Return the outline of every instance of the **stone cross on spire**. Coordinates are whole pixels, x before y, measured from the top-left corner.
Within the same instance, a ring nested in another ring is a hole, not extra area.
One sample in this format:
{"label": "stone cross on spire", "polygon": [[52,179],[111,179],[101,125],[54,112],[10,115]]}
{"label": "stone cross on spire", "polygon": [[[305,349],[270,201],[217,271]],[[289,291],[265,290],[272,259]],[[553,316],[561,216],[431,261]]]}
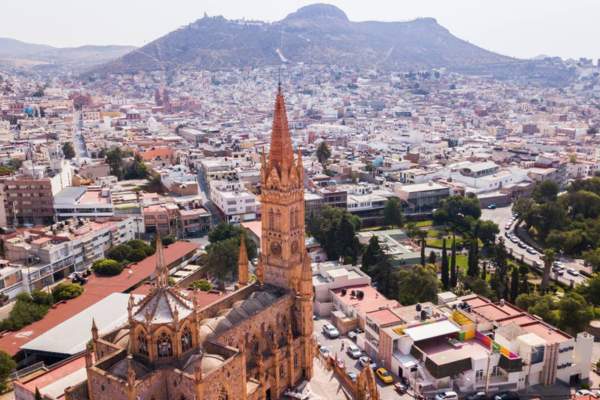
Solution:
{"label": "stone cross on spire", "polygon": [[165,262],[164,255],[164,250],[162,242],[160,235],[157,234],[156,245],[156,271],[157,287],[162,288],[168,286],[168,281],[169,271]]}

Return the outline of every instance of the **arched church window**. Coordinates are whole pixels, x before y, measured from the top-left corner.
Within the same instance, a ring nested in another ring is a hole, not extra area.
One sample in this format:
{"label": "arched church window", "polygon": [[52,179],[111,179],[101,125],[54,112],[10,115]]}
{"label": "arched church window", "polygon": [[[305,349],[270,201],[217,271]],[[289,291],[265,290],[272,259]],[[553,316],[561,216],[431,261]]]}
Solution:
{"label": "arched church window", "polygon": [[192,348],[192,335],[191,331],[189,327],[185,327],[182,334],[181,338],[181,342],[182,350],[184,353]]}
{"label": "arched church window", "polygon": [[222,387],[219,393],[219,395],[218,400],[229,400],[229,396],[225,388],[223,387]]}
{"label": "arched church window", "polygon": [[170,357],[173,355],[172,342],[170,337],[166,332],[162,332],[157,342],[157,353],[159,357]]}
{"label": "arched church window", "polygon": [[137,338],[138,352],[139,354],[147,356],[148,354],[148,345],[146,336],[144,332],[140,331]]}
{"label": "arched church window", "polygon": [[281,228],[280,224],[281,222],[281,211],[279,210],[276,211],[275,224],[275,228],[278,232]]}

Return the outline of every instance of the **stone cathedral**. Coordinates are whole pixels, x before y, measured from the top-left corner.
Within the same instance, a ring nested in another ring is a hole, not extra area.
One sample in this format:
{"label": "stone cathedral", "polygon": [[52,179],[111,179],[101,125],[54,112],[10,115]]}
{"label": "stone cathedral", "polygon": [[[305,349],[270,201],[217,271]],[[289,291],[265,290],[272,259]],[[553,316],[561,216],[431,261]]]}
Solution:
{"label": "stone cathedral", "polygon": [[295,158],[289,131],[283,95],[279,86],[276,98],[269,155],[262,154],[261,180],[262,184],[262,227],[261,250],[254,283],[249,282],[248,261],[243,240],[240,250],[237,290],[204,307],[199,307],[195,297],[168,285],[169,266],[165,265],[162,244],[157,240],[156,284],[148,295],[137,303],[131,296],[128,308],[128,325],[110,333],[99,335],[94,325],[92,329],[93,339],[86,358],[87,382],[67,390],[66,399],[113,400],[249,400],[278,399],[286,389],[312,377],[314,350],[312,310],[313,294],[311,264],[304,245],[304,204],[303,187],[304,173],[300,152]]}

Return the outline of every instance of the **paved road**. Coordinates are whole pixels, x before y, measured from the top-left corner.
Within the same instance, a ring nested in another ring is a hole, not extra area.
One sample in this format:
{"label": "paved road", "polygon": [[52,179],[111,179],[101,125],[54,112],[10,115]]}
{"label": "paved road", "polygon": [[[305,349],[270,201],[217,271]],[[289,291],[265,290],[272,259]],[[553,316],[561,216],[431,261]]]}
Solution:
{"label": "paved road", "polygon": [[207,210],[211,212],[212,218],[211,225],[214,226],[218,225],[221,221],[221,216],[220,212],[214,203],[210,199],[210,194],[208,182],[205,179],[204,174],[199,170],[197,174],[197,179],[202,197],[203,197],[203,205]]}
{"label": "paved road", "polygon": [[[319,343],[329,349],[333,356],[336,352],[338,356],[338,360],[343,360],[346,370],[355,372],[357,375],[361,372],[362,368],[358,360],[350,357],[346,352],[347,347],[351,344],[356,344],[354,341],[344,336],[337,339],[330,339],[322,334],[322,328],[325,323],[329,323],[331,322],[325,319],[321,319],[314,322],[314,333]],[[393,385],[385,385],[378,379],[377,379],[380,395],[382,399],[414,399],[410,394],[400,395],[394,390]],[[342,351],[342,342],[345,342],[345,349]],[[397,382],[399,378],[395,377],[395,381]]]}
{"label": "paved road", "polygon": [[82,134],[83,122],[81,118],[81,111],[75,111],[73,115],[73,145],[75,152],[77,158],[87,158],[88,154],[87,149],[85,144],[85,140]]}
{"label": "paved road", "polygon": [[[500,232],[499,236],[504,238],[506,248],[510,252],[518,259],[522,257],[527,264],[541,271],[543,267],[543,261],[540,254],[530,254],[524,248],[519,247],[518,242],[513,242],[506,237],[507,228],[505,229],[506,225],[512,218],[511,206],[500,207],[493,210],[487,209],[482,209],[482,219],[486,220],[490,220],[494,222],[498,225]],[[552,280],[557,280],[562,283],[568,285],[573,281],[573,284],[578,284],[584,282],[587,278],[581,275],[573,277],[565,272],[562,276],[558,276],[552,271],[551,276]],[[581,260],[574,260],[559,256],[558,260],[567,268],[573,268],[579,271],[586,269]],[[515,225],[514,221],[509,227],[508,231],[513,232]],[[536,263],[537,267],[533,264]]]}

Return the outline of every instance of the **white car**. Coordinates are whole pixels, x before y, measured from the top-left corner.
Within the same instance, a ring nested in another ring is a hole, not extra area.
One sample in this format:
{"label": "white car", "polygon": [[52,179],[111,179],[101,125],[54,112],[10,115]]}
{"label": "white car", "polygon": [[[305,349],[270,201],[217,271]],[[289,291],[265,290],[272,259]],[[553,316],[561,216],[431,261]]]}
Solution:
{"label": "white car", "polygon": [[338,338],[340,335],[339,331],[332,325],[330,324],[325,324],[322,329],[322,331],[328,338],[333,339]]}
{"label": "white car", "polygon": [[349,356],[355,359],[357,359],[361,357],[362,353],[360,349],[355,345],[349,345],[346,351]]}
{"label": "white car", "polygon": [[352,340],[355,340],[357,336],[357,334],[354,330],[347,332],[347,337]]}
{"label": "white car", "polygon": [[579,276],[579,272],[576,270],[572,268],[568,268],[567,271],[567,273],[573,276]]}
{"label": "white car", "polygon": [[435,399],[436,400],[458,400],[458,396],[456,392],[452,391],[447,391],[445,392],[444,392],[436,394]]}
{"label": "white car", "polygon": [[591,396],[592,394],[593,393],[589,390],[585,389],[581,389],[577,391],[576,390],[576,395],[579,396]]}
{"label": "white car", "polygon": [[324,356],[326,357],[330,355],[331,353],[330,349],[329,348],[325,346],[321,346],[319,349],[320,353]]}

